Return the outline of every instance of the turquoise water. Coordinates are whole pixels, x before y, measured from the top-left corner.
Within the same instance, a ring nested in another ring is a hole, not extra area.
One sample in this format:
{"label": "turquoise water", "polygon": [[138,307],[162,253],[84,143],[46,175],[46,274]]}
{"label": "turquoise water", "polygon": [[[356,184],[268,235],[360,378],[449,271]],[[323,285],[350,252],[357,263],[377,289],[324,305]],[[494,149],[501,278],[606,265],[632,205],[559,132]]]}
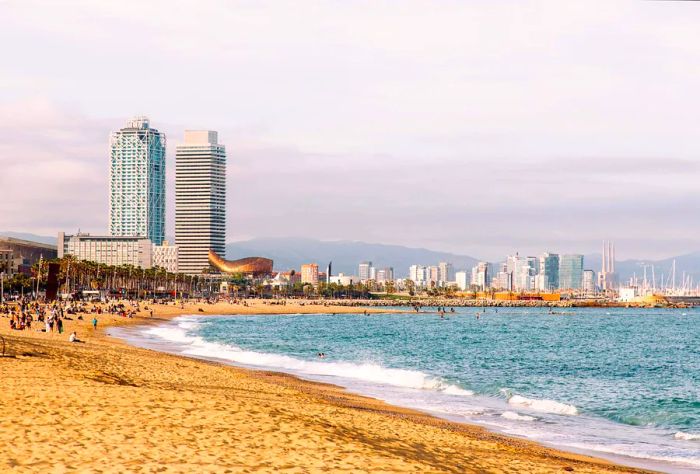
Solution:
{"label": "turquoise water", "polygon": [[164,327],[148,329],[150,336],[179,344],[180,352],[200,357],[224,359],[238,364],[287,371],[307,378],[337,383],[352,390],[455,420],[480,423],[497,430],[573,449],[664,461],[670,471],[685,466],[700,468],[700,310],[567,309],[553,316],[545,309],[489,308],[477,320],[477,308],[459,308],[442,319],[436,314],[238,316],[234,317],[186,317]]}

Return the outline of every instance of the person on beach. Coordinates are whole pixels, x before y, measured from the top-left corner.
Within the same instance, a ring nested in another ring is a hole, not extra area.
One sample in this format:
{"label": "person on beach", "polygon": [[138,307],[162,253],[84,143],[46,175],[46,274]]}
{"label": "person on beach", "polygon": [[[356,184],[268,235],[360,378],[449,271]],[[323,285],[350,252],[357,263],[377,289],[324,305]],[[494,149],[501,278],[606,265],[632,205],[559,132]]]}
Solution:
{"label": "person on beach", "polygon": [[63,323],[61,318],[58,318],[56,322],[58,333],[61,334],[63,333]]}
{"label": "person on beach", "polygon": [[97,325],[98,321],[96,317],[93,317],[92,323],[94,331],[95,330],[96,330]]}
{"label": "person on beach", "polygon": [[77,334],[74,330],[74,332],[72,332],[69,338],[69,342],[73,343],[77,343],[82,342],[77,338]]}

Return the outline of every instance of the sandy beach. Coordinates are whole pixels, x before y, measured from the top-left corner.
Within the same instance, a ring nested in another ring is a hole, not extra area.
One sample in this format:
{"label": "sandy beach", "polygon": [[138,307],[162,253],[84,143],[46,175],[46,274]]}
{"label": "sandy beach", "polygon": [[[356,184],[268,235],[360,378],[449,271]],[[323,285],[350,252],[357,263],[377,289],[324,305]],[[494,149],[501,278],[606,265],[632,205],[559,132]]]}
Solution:
{"label": "sandy beach", "polygon": [[[184,314],[247,314],[363,312],[364,308],[290,304],[285,306],[254,303],[246,306],[221,303],[178,306],[153,305],[154,317],[144,310],[132,319],[102,314],[96,331],[91,326],[92,315],[66,321],[65,334],[39,332],[39,323],[32,330],[10,331],[8,318],[0,318],[0,335],[4,337],[6,356],[0,358],[0,407],[1,411],[0,444],[6,448],[0,461],[1,472],[384,472],[641,472],[600,460],[543,447],[531,442],[495,434],[475,426],[449,422],[342,391],[339,387],[303,381],[283,374],[248,370],[132,347],[108,336],[111,326],[156,322]],[[70,332],[75,331],[84,343],[68,343]]]}

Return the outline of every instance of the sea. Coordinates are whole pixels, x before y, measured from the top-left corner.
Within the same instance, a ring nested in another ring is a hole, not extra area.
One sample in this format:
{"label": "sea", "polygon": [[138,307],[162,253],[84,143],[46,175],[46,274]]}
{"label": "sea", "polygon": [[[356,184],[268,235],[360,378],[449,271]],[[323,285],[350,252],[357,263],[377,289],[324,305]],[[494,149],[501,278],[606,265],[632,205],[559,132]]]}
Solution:
{"label": "sea", "polygon": [[183,316],[156,326],[112,329],[113,334],[139,346],[256,369],[272,370],[292,374],[305,379],[336,384],[350,391],[454,421],[481,425],[491,430],[565,450],[607,458],[620,463],[668,472],[700,472],[700,309],[562,308],[453,308],[448,308],[443,319],[434,308],[424,308],[418,313],[407,307],[405,313],[357,314],[211,316]]}

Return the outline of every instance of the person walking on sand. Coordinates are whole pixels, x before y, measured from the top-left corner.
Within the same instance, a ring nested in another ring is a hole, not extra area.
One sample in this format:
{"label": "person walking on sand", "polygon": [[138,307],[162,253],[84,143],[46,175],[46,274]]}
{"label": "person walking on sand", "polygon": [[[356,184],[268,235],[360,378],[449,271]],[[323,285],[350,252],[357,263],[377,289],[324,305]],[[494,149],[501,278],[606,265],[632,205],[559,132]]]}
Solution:
{"label": "person walking on sand", "polygon": [[96,317],[93,317],[92,323],[94,331],[95,330],[96,330],[97,325],[98,321]]}

